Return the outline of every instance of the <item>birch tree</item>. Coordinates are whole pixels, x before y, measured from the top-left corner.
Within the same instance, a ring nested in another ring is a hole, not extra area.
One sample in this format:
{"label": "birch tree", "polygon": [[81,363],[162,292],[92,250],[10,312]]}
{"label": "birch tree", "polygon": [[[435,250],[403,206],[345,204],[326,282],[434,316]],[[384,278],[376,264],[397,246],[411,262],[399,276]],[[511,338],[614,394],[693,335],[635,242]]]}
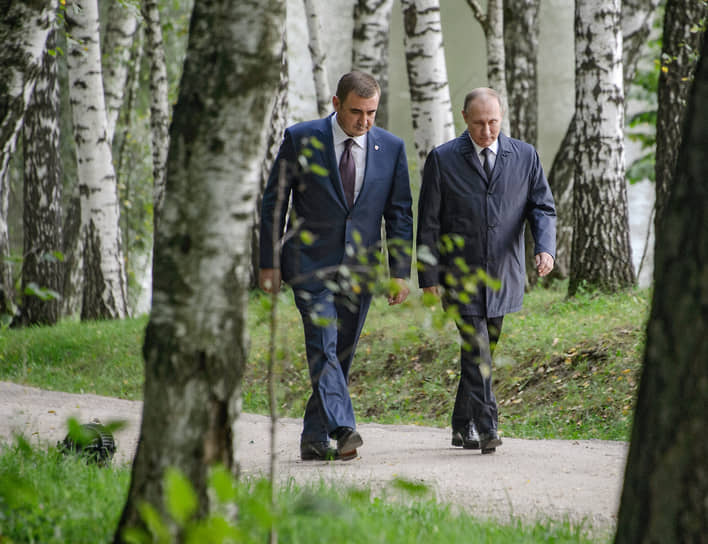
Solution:
{"label": "birch tree", "polygon": [[661,542],[705,542],[708,530],[708,442],[705,437],[708,420],[705,402],[708,397],[708,345],[706,341],[708,288],[708,256],[705,250],[708,245],[708,164],[704,158],[708,145],[708,43],[704,42],[689,100],[672,187],[665,204],[662,228],[656,230],[655,282],[640,384],[617,522],[616,544],[639,544]]}
{"label": "birch tree", "polygon": [[[568,277],[570,273],[571,250],[573,233],[573,185],[575,164],[574,159],[574,152],[576,144],[576,118],[574,113],[569,124],[552,164],[549,176],[549,181],[556,201],[557,217],[557,253],[553,276],[563,278]],[[638,62],[645,47],[660,0],[622,0],[623,72],[624,88],[628,89],[635,75]]]}
{"label": "birch tree", "polygon": [[438,0],[401,0],[404,26],[404,43],[409,87],[411,99],[412,120],[414,131],[414,140],[418,162],[422,166],[428,154],[434,147],[452,139],[455,135],[444,49],[439,6]]}
{"label": "birch tree", "polygon": [[680,145],[688,95],[696,68],[698,54],[704,41],[706,20],[708,16],[708,2],[701,0],[667,0],[664,19],[661,62],[658,92],[658,106],[656,128],[656,160],[655,164],[656,198],[655,232],[659,231],[662,218],[664,205],[670,193]]}
{"label": "birch tree", "polygon": [[153,174],[153,211],[156,225],[164,201],[166,161],[169,144],[169,118],[170,118],[166,61],[159,11],[157,0],[142,0],[142,12],[145,22],[146,50],[150,63],[150,116]]}
{"label": "birch tree", "polygon": [[504,116],[502,122],[502,131],[507,135],[514,135],[510,131],[507,85],[505,71],[504,23],[503,0],[488,0],[486,14],[481,8],[477,0],[466,0],[483,29],[486,41],[487,65],[487,72],[488,86],[496,90],[501,97]]}
{"label": "birch tree", "polygon": [[22,322],[26,325],[42,324],[52,325],[58,322],[60,305],[58,297],[62,290],[63,268],[60,256],[62,247],[62,176],[59,116],[59,86],[56,56],[56,30],[51,30],[43,56],[42,69],[38,77],[23,121],[23,148],[24,168],[23,245],[22,286],[24,295],[22,307]]}
{"label": "birch tree", "polygon": [[73,124],[77,154],[79,191],[81,196],[81,253],[84,287],[81,314],[82,319],[121,318],[126,317],[126,282],[119,224],[119,205],[110,144],[108,137],[100,51],[97,0],[67,0],[65,18],[69,38],[67,59]]}
{"label": "birch tree", "polygon": [[53,28],[57,4],[56,0],[25,2],[21,0],[5,1],[0,14],[0,103],[0,315],[14,315],[14,293],[11,267],[7,258],[10,252],[7,219],[9,198],[8,175],[9,164],[22,126],[22,122],[38,76],[41,72],[43,56],[47,39]]}
{"label": "birch tree", "polygon": [[582,284],[612,292],[632,285],[634,281],[629,234],[627,195],[624,166],[624,104],[620,0],[609,0],[600,4],[593,0],[575,0],[575,60],[577,141],[575,151],[574,208],[574,227],[569,288],[569,296],[574,295]]}
{"label": "birch tree", "polygon": [[[209,466],[217,462],[235,471],[234,428],[240,407],[239,389],[246,362],[247,333],[245,310],[247,306],[252,219],[269,119],[279,82],[285,6],[283,0],[252,0],[234,3],[229,0],[195,0],[186,59],[171,128],[167,168],[168,185],[155,242],[153,304],[144,344],[145,378],[143,418],[129,493],[115,540],[125,541],[124,529],[143,525],[138,511],[145,501],[164,514],[163,478],[168,467],[178,468],[192,483],[199,498],[199,518],[208,513],[207,480]],[[183,534],[174,534],[174,541],[183,541]]]}
{"label": "birch tree", "polygon": [[318,113],[321,117],[325,117],[330,112],[332,95],[330,91],[327,69],[326,68],[326,54],[320,39],[320,29],[319,18],[314,4],[314,0],[304,0],[305,11],[307,23],[309,38],[308,46],[312,61],[313,76],[314,80]]}
{"label": "birch tree", "polygon": [[132,5],[114,0],[108,4],[108,12],[101,50],[103,54],[103,80],[107,121],[107,139],[112,144],[116,125],[124,99],[124,94],[129,75],[132,45],[138,26],[138,20],[137,15]]}
{"label": "birch tree", "polygon": [[352,54],[352,69],[369,73],[378,81],[381,91],[379,106],[376,113],[376,125],[384,128],[388,128],[389,36],[390,24],[393,4],[393,0],[359,0],[355,3]]}

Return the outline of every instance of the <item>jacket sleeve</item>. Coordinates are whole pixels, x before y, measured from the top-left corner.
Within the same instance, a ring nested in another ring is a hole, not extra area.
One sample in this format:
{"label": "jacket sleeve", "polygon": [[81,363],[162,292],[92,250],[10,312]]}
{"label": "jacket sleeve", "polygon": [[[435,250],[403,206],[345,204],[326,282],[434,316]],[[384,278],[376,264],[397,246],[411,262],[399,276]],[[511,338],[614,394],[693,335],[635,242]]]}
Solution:
{"label": "jacket sleeve", "polygon": [[421,288],[439,285],[439,261],[440,213],[441,199],[440,174],[437,151],[433,150],[428,156],[425,163],[419,200],[417,235],[417,253],[418,283]]}
{"label": "jacket sleeve", "polygon": [[554,201],[549,184],[544,174],[538,154],[534,151],[534,164],[532,169],[526,215],[530,225],[535,244],[534,255],[544,252],[550,254],[555,260],[556,252],[556,211]]}
{"label": "jacket sleeve", "polygon": [[412,200],[405,146],[401,144],[396,163],[393,182],[384,211],[390,271],[391,277],[402,278],[410,278],[413,244],[413,229]]}
{"label": "jacket sleeve", "polygon": [[[290,131],[286,130],[278,153],[271,169],[267,183],[264,190],[261,208],[259,265],[261,269],[268,268],[273,268],[273,238],[274,226],[279,234],[278,239],[281,239],[285,224],[285,220],[292,187],[293,170],[296,166],[296,152]],[[280,174],[280,166],[285,163],[285,184],[280,205],[279,217],[275,217],[276,208],[278,204],[278,186]]]}

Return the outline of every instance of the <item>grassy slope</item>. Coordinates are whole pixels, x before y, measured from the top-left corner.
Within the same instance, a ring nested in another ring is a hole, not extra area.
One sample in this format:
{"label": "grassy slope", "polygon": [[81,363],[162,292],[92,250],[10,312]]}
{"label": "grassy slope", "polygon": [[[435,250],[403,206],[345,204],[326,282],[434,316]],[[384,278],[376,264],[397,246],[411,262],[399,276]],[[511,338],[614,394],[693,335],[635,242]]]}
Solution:
{"label": "grassy slope", "polygon": [[[566,301],[564,284],[548,289],[537,289],[527,295],[523,312],[507,316],[495,359],[495,390],[500,407],[500,427],[506,437],[627,439],[644,341],[644,330],[650,292],[632,291],[611,296],[584,294]],[[447,426],[459,374],[459,348],[455,326],[445,318],[438,306],[427,309],[415,295],[401,307],[389,308],[383,300],[374,301],[361,339],[351,375],[351,392],[359,420]],[[146,317],[119,322],[89,323],[64,322],[55,327],[0,331],[0,379],[57,390],[101,394],[139,400],[143,377],[141,346]],[[300,321],[289,292],[280,298],[280,334],[284,357],[279,366],[279,404],[281,415],[300,417],[310,390]],[[268,298],[253,294],[249,309],[251,344],[250,359],[244,383],[244,410],[267,414],[266,359],[268,351]]]}

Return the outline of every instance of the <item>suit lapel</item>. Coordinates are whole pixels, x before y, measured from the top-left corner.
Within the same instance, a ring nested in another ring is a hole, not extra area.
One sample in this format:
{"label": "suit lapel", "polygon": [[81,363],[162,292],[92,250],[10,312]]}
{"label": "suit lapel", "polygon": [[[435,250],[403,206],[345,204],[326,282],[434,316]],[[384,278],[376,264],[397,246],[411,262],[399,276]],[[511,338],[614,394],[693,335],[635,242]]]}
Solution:
{"label": "suit lapel", "polygon": [[510,152],[507,138],[504,134],[500,133],[498,137],[498,145],[497,154],[489,186],[490,190],[495,185],[502,175],[506,161]]}
{"label": "suit lapel", "polygon": [[367,179],[370,173],[374,171],[378,155],[381,151],[381,147],[376,138],[374,127],[372,127],[367,134],[365,169],[362,185],[357,201],[362,197],[367,188],[370,183],[367,184]]}
{"label": "suit lapel", "polygon": [[471,167],[475,170],[479,177],[483,180],[485,184],[488,184],[487,177],[480,162],[473,144],[467,130],[466,129],[458,139],[460,152]]}
{"label": "suit lapel", "polygon": [[324,154],[326,161],[325,166],[330,173],[329,177],[332,184],[332,187],[339,199],[344,209],[348,209],[336,157],[332,126],[332,115],[321,120],[323,124],[321,128],[321,132],[324,139],[323,143],[325,150]]}

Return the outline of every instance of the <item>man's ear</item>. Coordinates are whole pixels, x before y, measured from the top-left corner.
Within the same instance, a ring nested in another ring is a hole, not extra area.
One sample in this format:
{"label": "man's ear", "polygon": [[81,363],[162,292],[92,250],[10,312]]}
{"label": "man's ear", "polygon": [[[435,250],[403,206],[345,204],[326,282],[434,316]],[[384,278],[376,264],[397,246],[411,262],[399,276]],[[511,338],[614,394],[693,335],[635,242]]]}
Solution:
{"label": "man's ear", "polygon": [[340,106],[340,102],[337,96],[335,94],[332,99],[332,101],[333,107],[336,112],[338,112]]}

